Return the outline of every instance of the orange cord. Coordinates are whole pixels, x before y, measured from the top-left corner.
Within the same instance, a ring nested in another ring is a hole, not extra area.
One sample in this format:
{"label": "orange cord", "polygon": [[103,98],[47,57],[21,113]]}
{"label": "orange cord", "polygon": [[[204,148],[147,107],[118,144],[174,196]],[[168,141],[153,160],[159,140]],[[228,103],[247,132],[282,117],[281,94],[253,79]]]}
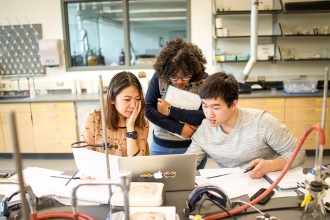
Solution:
{"label": "orange cord", "polygon": [[[253,205],[257,203],[261,200],[273,190],[281,180],[289,169],[305,140],[309,134],[312,130],[316,130],[318,131],[319,139],[319,144],[321,145],[325,145],[325,137],[324,132],[320,126],[316,125],[313,125],[306,129],[305,131],[299,140],[293,154],[283,169],[281,174],[271,185],[267,190],[249,203],[246,204],[235,209],[229,211],[229,213],[233,215],[238,213],[250,207],[250,205]],[[228,216],[228,213],[224,212],[208,216],[203,219],[207,220],[210,220],[223,218]]]}

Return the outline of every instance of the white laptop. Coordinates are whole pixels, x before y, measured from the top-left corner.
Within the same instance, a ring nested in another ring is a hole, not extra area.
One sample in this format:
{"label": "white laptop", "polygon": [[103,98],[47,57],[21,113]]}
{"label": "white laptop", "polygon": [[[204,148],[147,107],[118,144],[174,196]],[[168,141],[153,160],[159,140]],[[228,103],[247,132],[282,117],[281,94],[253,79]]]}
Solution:
{"label": "white laptop", "polygon": [[[197,162],[197,154],[173,154],[171,155],[143,156],[129,157],[121,157],[109,155],[111,178],[117,179],[118,173],[122,170],[127,170],[131,171],[133,175],[132,180],[134,182],[160,182],[164,183],[165,191],[170,191],[191,190],[195,188],[195,181]],[[106,172],[105,154],[81,148],[77,149],[73,148],[73,153],[77,167],[81,172],[82,174],[99,179],[104,179],[107,177]]]}
{"label": "white laptop", "polygon": [[132,182],[160,182],[164,183],[165,191],[172,191],[191,190],[195,188],[195,181],[197,161],[197,154],[174,154],[170,155],[145,156],[127,157],[118,157],[118,170],[129,170],[133,173]]}

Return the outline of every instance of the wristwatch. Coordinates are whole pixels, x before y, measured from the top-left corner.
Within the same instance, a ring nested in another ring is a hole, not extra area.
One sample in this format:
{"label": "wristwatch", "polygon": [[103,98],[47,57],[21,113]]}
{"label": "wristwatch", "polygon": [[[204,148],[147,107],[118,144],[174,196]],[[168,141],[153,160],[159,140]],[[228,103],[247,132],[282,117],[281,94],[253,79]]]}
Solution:
{"label": "wristwatch", "polygon": [[131,131],[133,132],[127,132],[126,135],[127,138],[137,139],[137,132],[135,131]]}

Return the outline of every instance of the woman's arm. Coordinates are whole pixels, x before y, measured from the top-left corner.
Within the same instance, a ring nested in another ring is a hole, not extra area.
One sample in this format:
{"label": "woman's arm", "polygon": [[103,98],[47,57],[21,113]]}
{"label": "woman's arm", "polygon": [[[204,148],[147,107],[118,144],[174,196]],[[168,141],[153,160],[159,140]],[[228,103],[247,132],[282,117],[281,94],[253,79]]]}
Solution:
{"label": "woman's arm", "polygon": [[[85,114],[87,115],[85,116],[82,128],[80,140],[83,141],[84,141],[90,144],[95,144],[95,140],[94,136],[96,135],[95,132],[95,123],[97,123],[96,120],[95,113],[96,115],[95,111]],[[87,146],[86,149],[92,150],[96,151],[95,147],[93,147]]]}
{"label": "woman's arm", "polygon": [[149,130],[149,123],[146,118],[146,124],[142,131],[141,136],[141,138],[139,138],[138,144],[140,151],[138,155],[139,156],[145,156],[147,151],[147,147],[148,143],[147,145]]}
{"label": "woman's arm", "polygon": [[198,110],[188,110],[182,109],[172,106],[171,107],[169,115],[169,117],[179,121],[185,122],[192,125],[200,125],[203,120],[205,117],[205,116],[202,109],[202,104]]}

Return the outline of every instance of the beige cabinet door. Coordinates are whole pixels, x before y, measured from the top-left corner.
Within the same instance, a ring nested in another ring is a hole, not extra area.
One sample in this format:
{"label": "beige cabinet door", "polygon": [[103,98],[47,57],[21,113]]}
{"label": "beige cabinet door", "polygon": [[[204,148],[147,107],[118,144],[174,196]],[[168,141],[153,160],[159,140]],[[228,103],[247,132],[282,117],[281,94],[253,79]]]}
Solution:
{"label": "beige cabinet door", "polygon": [[[20,149],[21,153],[35,153],[34,142],[33,128],[32,127],[31,113],[27,112],[15,112],[15,117],[16,127],[18,142]],[[6,153],[10,153],[13,152],[13,144],[11,131],[10,126],[9,116],[8,113],[1,113],[2,128],[3,132],[4,149]]]}
{"label": "beige cabinet door", "polygon": [[2,124],[1,115],[0,118],[0,153],[4,153],[6,152],[5,149],[4,135],[3,133]]}
{"label": "beige cabinet door", "polygon": [[[306,129],[312,125],[320,125],[322,118],[322,107],[323,101],[322,97],[304,97],[300,98],[286,98],[285,111],[285,122],[293,136],[299,139],[302,135]],[[306,149],[310,149],[314,150],[317,146],[317,132],[314,131],[309,134],[304,143],[303,146]],[[326,141],[325,148],[329,148],[329,143],[328,139],[330,135],[329,128],[330,120],[330,116],[326,117],[324,133],[325,133]],[[329,100],[328,98],[327,103],[326,115],[330,114],[329,113]]]}
{"label": "beige cabinet door", "polygon": [[252,108],[264,110],[271,114],[275,117],[284,122],[285,101],[285,99],[283,98],[240,98],[238,101],[238,107],[247,108]]}
{"label": "beige cabinet door", "polygon": [[31,107],[33,120],[33,128],[35,143],[36,152],[41,153],[71,153],[71,143],[76,142],[77,140],[77,135],[76,114],[74,104],[73,102],[56,102],[52,103],[31,103]]}

